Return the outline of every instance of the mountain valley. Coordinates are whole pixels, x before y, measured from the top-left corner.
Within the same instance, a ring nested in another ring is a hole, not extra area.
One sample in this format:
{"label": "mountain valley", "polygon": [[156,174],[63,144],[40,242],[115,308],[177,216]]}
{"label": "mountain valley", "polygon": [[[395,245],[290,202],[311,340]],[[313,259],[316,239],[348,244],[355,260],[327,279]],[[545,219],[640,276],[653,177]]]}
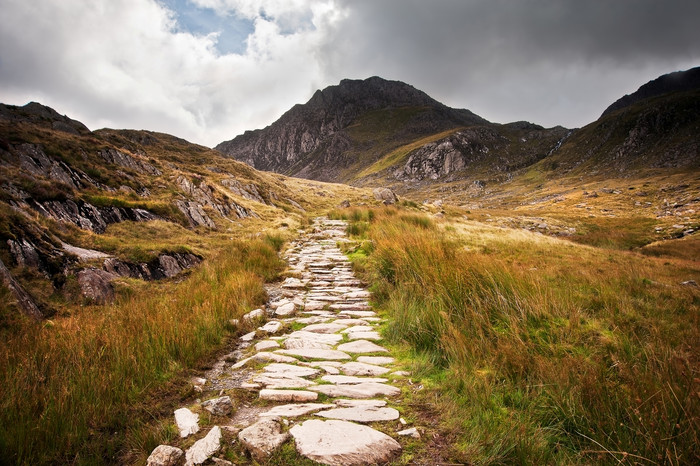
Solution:
{"label": "mountain valley", "polygon": [[[215,457],[192,464],[342,464],[348,457],[321,458],[305,451],[299,433],[320,422],[317,418],[378,402],[359,416],[391,413],[391,420],[357,421],[390,450],[362,461],[396,464],[611,463],[695,464],[700,458],[700,353],[700,83],[697,68],[662,76],[610,105],[597,120],[581,128],[543,127],[530,122],[492,123],[466,109],[451,109],[408,84],[376,78],[346,80],[315,93],[307,103],[294,106],[270,126],[245,133],[209,149],[171,135],[144,130],[92,129],[37,102],[20,107],[0,104],[0,374],[5,393],[0,399],[0,464],[162,464],[148,458],[157,449],[191,461],[195,445],[221,426]],[[261,413],[292,410],[263,397],[281,387],[322,405],[268,422]],[[248,442],[245,432],[271,425],[281,443],[263,453]],[[350,400],[356,375],[383,379],[360,382],[384,393],[379,400]],[[195,431],[184,436],[172,413],[184,409],[200,420]],[[370,360],[378,374],[350,372]],[[226,414],[207,407],[229,397]],[[364,354],[355,340],[379,342]]]}

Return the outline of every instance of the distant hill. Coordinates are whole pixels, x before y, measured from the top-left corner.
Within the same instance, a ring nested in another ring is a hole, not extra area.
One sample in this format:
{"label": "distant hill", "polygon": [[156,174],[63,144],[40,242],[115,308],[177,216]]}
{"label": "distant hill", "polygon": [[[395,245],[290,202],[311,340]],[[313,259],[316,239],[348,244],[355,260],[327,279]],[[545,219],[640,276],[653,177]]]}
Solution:
{"label": "distant hill", "polygon": [[425,190],[445,183],[465,182],[470,186],[498,185],[523,178],[524,182],[575,176],[637,176],[649,171],[697,170],[700,127],[699,68],[663,76],[643,86],[636,93],[622,98],[608,108],[600,119],[580,129],[570,130],[562,127],[546,128],[527,122],[500,124],[491,123],[467,110],[451,109],[408,85],[375,77],[362,81],[345,81],[316,93],[308,103],[296,106],[267,128],[249,132],[216,146],[217,150],[260,169],[298,177],[360,185],[390,185],[405,193]]}
{"label": "distant hill", "polygon": [[678,71],[661,76],[643,85],[634,93],[623,96],[608,107],[601,116],[605,116],[615,111],[632,105],[640,101],[665,94],[698,90],[700,89],[700,66],[686,71]]}

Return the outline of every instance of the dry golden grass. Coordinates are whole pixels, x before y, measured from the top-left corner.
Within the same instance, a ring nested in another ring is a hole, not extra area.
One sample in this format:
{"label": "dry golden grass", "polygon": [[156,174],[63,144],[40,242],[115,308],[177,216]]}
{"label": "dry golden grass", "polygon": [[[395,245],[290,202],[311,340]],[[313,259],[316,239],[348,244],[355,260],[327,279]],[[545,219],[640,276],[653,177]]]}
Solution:
{"label": "dry golden grass", "polygon": [[520,230],[501,228],[473,221],[421,219],[391,208],[371,214],[348,215],[368,225],[359,230],[366,236],[358,264],[372,283],[376,301],[393,319],[386,336],[410,346],[419,357],[426,384],[442,395],[435,403],[445,415],[443,427],[459,436],[452,453],[456,460],[477,463],[590,463],[624,461],[693,464],[699,459],[698,349],[700,345],[700,289],[680,283],[700,279],[700,265],[693,261],[650,257],[634,252],[597,248]]}

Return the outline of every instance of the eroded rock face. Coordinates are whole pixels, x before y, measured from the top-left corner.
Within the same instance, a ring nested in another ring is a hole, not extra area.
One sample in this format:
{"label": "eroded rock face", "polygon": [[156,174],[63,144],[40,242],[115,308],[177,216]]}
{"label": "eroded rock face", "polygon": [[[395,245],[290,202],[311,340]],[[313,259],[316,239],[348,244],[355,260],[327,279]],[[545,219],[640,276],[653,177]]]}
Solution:
{"label": "eroded rock face", "polygon": [[458,126],[481,123],[486,121],[467,110],[457,110],[446,107],[422,92],[405,83],[373,77],[365,80],[342,80],[339,85],[317,91],[306,104],[293,107],[278,120],[264,130],[248,131],[232,140],[223,142],[215,147],[220,151],[259,169],[324,181],[336,181],[340,171],[355,160],[347,155],[355,143],[345,130],[360,116],[372,110],[406,107],[430,108],[429,113],[415,116],[409,124],[410,130],[423,134]]}
{"label": "eroded rock face", "polygon": [[116,278],[116,275],[110,273],[99,269],[90,268],[81,270],[77,275],[82,294],[86,298],[99,304],[103,304],[113,301],[114,297],[114,290],[111,281]]}
{"label": "eroded rock face", "polygon": [[162,254],[146,263],[133,263],[113,258],[109,258],[104,261],[103,268],[105,271],[119,276],[147,280],[156,280],[174,277],[185,270],[194,267],[202,262],[202,258],[190,253],[170,253],[166,254]]}
{"label": "eroded rock face", "polygon": [[154,166],[140,159],[121,151],[111,148],[99,151],[99,155],[107,162],[123,167],[131,169],[139,173],[154,176],[159,176],[163,173]]}
{"label": "eroded rock face", "polygon": [[117,223],[125,221],[147,221],[161,219],[156,215],[144,209],[111,206],[107,207],[98,207],[80,200],[76,201],[68,199],[63,201],[58,200],[39,202],[31,200],[30,205],[44,216],[75,225],[83,229],[90,230],[96,233],[103,233],[109,224]]}

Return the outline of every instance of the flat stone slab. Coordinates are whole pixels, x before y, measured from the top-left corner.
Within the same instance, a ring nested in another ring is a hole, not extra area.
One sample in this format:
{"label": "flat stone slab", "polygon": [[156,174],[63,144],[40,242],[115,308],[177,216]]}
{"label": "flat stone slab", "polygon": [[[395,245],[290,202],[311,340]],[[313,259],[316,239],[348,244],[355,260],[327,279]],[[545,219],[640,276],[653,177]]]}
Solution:
{"label": "flat stone slab", "polygon": [[219,450],[221,445],[222,432],[219,426],[214,426],[205,437],[194,443],[185,453],[186,462],[186,466],[201,464],[205,462]]}
{"label": "flat stone slab", "polygon": [[277,353],[311,359],[337,360],[341,360],[352,359],[347,353],[338,350],[320,349],[316,349],[298,348],[300,349],[284,350],[276,350]]}
{"label": "flat stone slab", "polygon": [[331,318],[332,317],[317,316],[311,316],[313,317],[299,318],[294,320],[294,321],[302,324],[306,324],[327,323]]}
{"label": "flat stone slab", "polygon": [[266,365],[263,370],[267,373],[273,373],[291,376],[306,377],[311,376],[315,376],[319,374],[318,370],[307,367],[297,365],[282,363],[275,363]]}
{"label": "flat stone slab", "polygon": [[303,403],[301,404],[289,404],[276,406],[264,413],[260,414],[261,417],[296,417],[317,412],[326,409],[331,409],[336,407],[336,404],[318,403]]}
{"label": "flat stone slab", "polygon": [[297,339],[308,340],[327,344],[334,345],[338,343],[343,339],[342,335],[338,334],[327,334],[311,332],[304,330],[295,331],[288,335],[288,338],[293,339]]}
{"label": "flat stone slab", "polygon": [[304,305],[304,310],[307,311],[314,311],[321,310],[328,304],[325,302],[319,301],[313,300],[315,301],[307,301]]}
{"label": "flat stone slab", "polygon": [[262,362],[290,363],[294,363],[298,361],[294,358],[289,356],[285,356],[274,352],[262,352],[254,355],[251,359]]}
{"label": "flat stone slab", "polygon": [[270,389],[308,388],[309,387],[315,385],[315,383],[301,377],[278,374],[268,374],[264,373],[254,377],[253,382],[261,384]]}
{"label": "flat stone slab", "polygon": [[312,419],[291,428],[290,433],[294,439],[298,453],[312,460],[329,465],[357,465],[386,463],[400,453],[401,449],[400,444],[386,434],[366,426],[340,420],[334,420],[324,421]]}
{"label": "flat stone slab", "polygon": [[318,324],[313,324],[305,326],[303,331],[310,332],[328,334],[332,334],[344,329],[348,326],[347,325],[339,324],[320,323]]}
{"label": "flat stone slab", "polygon": [[316,401],[318,397],[318,393],[310,391],[300,390],[286,390],[262,389],[259,393],[259,398],[265,400],[285,402],[303,402]]}
{"label": "flat stone slab", "polygon": [[184,438],[199,431],[198,421],[199,419],[199,415],[194,413],[187,408],[181,408],[174,411],[176,425],[179,429],[180,437]]}
{"label": "flat stone slab", "polygon": [[385,374],[391,371],[390,369],[383,367],[375,365],[365,363],[361,362],[349,362],[340,366],[340,371],[347,375],[364,376],[376,376]]}
{"label": "flat stone slab", "polygon": [[238,438],[242,445],[251,455],[255,459],[262,462],[281,446],[289,437],[288,433],[282,431],[280,424],[275,419],[263,419],[239,432]]}
{"label": "flat stone slab", "polygon": [[374,407],[383,407],[387,405],[387,401],[383,400],[361,399],[339,399],[334,401],[334,405],[335,404],[341,407],[365,407],[369,406]]}
{"label": "flat stone slab", "polygon": [[395,362],[395,358],[386,356],[361,356],[357,358],[358,362],[375,365],[382,365],[391,364]]}
{"label": "flat stone slab", "polygon": [[[367,321],[363,319],[349,318],[342,318],[335,320],[331,323],[337,323],[354,326],[367,326],[368,322]],[[341,333],[346,333],[347,329],[344,331]],[[373,327],[369,328],[373,329]]]}
{"label": "flat stone slab", "polygon": [[273,334],[278,332],[282,327],[282,323],[278,321],[269,321],[264,325],[258,328],[258,330],[269,333]]}
{"label": "flat stone slab", "polygon": [[330,383],[338,385],[354,384],[365,383],[386,383],[388,379],[382,378],[378,378],[360,377],[344,375],[324,375],[321,379]]}
{"label": "flat stone slab", "polygon": [[276,349],[280,347],[279,343],[277,341],[271,340],[264,340],[257,343],[256,342],[255,349],[257,351],[263,351],[271,349]]}
{"label": "flat stone slab", "polygon": [[388,352],[387,349],[367,340],[359,340],[351,342],[342,344],[337,347],[337,350],[352,353],[369,353],[384,352]]}
{"label": "flat stone slab", "polygon": [[[375,331],[375,328],[371,326],[364,324],[366,325],[355,325],[344,330],[340,333],[347,333],[366,332]],[[337,322],[342,323],[342,320],[337,320],[339,321],[334,321]],[[350,320],[357,320],[355,319],[347,319]]]}
{"label": "flat stone slab", "polygon": [[295,338],[287,338],[283,343],[284,349],[325,349],[329,350],[332,349],[332,345],[327,343],[320,342],[315,340]]}
{"label": "flat stone slab", "polygon": [[335,397],[344,397],[361,399],[370,398],[377,396],[395,396],[400,394],[400,390],[393,386],[380,383],[360,383],[362,384],[344,385],[321,385],[309,387],[309,390],[322,393],[328,396]]}
{"label": "flat stone slab", "polygon": [[398,419],[400,415],[396,409],[387,407],[360,406],[352,407],[337,408],[315,413],[319,416],[330,419],[336,419],[359,422],[363,423],[372,422],[389,421]]}
{"label": "flat stone slab", "polygon": [[288,316],[294,314],[296,307],[294,303],[292,302],[288,302],[278,306],[275,310],[275,315],[282,316]]}
{"label": "flat stone slab", "polygon": [[348,336],[350,340],[358,340],[360,339],[377,341],[382,339],[381,335],[375,331],[369,331],[367,332],[357,332],[349,333]]}
{"label": "flat stone slab", "polygon": [[376,313],[372,311],[360,311],[344,310],[340,312],[339,311],[339,315],[345,315],[353,317],[364,318],[370,318],[376,316]]}

